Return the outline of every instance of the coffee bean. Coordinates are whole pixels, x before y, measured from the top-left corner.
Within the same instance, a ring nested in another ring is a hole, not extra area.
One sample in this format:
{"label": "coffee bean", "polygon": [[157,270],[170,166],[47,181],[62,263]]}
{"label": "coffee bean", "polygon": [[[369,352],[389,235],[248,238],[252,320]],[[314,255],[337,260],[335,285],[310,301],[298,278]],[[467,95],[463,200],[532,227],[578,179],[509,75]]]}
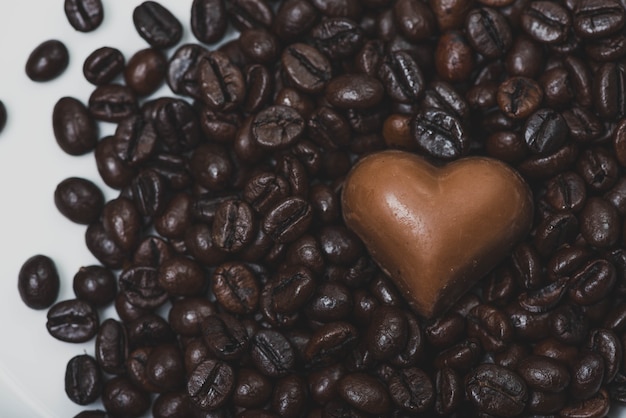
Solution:
{"label": "coffee bean", "polygon": [[527,120],[525,125],[524,136],[525,141],[531,151],[537,154],[548,154],[557,150],[564,142],[568,133],[568,127],[563,117],[558,112],[545,108],[535,111]]}
{"label": "coffee bean", "polygon": [[95,339],[95,353],[97,362],[104,372],[117,375],[125,373],[125,365],[128,354],[128,343],[125,328],[121,323],[113,319],[109,318],[102,322]]}
{"label": "coffee bean", "polygon": [[426,109],[416,114],[411,124],[411,131],[418,148],[429,155],[437,158],[448,159],[453,159],[458,158],[466,154],[469,149],[469,139],[464,131],[462,123],[454,116],[442,110],[436,109]]}
{"label": "coffee bean", "polygon": [[294,241],[302,235],[308,228],[312,221],[312,212],[310,204],[306,201],[297,197],[289,197],[278,202],[267,214],[263,220],[261,226],[264,232],[271,236],[274,241],[278,243],[286,243]]}
{"label": "coffee bean", "polygon": [[537,110],[543,99],[543,92],[539,85],[531,79],[523,77],[514,77],[507,80],[499,86],[497,95],[498,107],[508,116],[517,119],[525,119]]}
{"label": "coffee bean", "polygon": [[245,95],[245,82],[243,75],[238,67],[232,63],[226,55],[218,51],[214,51],[200,58],[198,64],[199,77],[198,79],[201,96],[200,99],[211,109],[217,111],[226,111],[231,109],[243,102]]}
{"label": "coffee bean", "polygon": [[89,98],[89,110],[94,118],[101,121],[112,122],[117,123],[130,116],[136,112],[138,106],[136,97],[134,93],[129,87],[117,84],[109,84],[98,86],[92,93]]}
{"label": "coffee bean", "polygon": [[350,405],[360,411],[377,414],[384,414],[388,412],[391,403],[386,388],[375,378],[363,373],[354,373],[343,377],[338,383],[337,389],[339,396]]}
{"label": "coffee bean", "polygon": [[37,46],[30,54],[26,63],[25,70],[28,77],[33,81],[42,82],[49,81],[56,78],[64,72],[69,63],[69,53],[65,44],[57,40],[48,40]]}
{"label": "coffee bean", "polygon": [[422,71],[416,61],[408,52],[402,51],[396,51],[385,56],[378,70],[378,75],[387,93],[392,99],[402,103],[411,103],[417,100],[423,92],[425,83]]}
{"label": "coffee bean", "polygon": [[462,33],[457,31],[451,31],[442,35],[438,42],[435,54],[435,64],[438,72],[444,80],[451,82],[457,82],[464,81],[468,79],[474,67],[473,51],[468,41]]}
{"label": "coffee bean", "polygon": [[469,42],[471,43],[475,50],[489,58],[496,58],[504,55],[510,49],[512,42],[512,38],[511,29],[505,18],[497,10],[487,7],[473,9],[467,16],[465,26]]}
{"label": "coffee bean", "polygon": [[226,9],[231,22],[237,29],[241,31],[245,29],[262,27],[267,28],[272,27],[274,20],[274,14],[269,4],[264,0],[232,0],[226,3]]}
{"label": "coffee bean", "polygon": [[85,154],[91,151],[95,148],[98,141],[98,128],[85,106],[79,100],[69,97],[63,97],[55,104],[53,112],[53,128],[55,139],[62,150],[71,155],[80,155]]}
{"label": "coffee bean", "polygon": [[203,57],[207,56],[209,52],[201,46],[196,44],[185,44],[178,48],[171,57],[169,61],[167,77],[167,82],[172,91],[176,93],[200,99],[201,95],[199,84],[199,64]]}
{"label": "coffee bean", "polygon": [[198,295],[206,288],[207,282],[207,278],[205,273],[199,263],[186,257],[178,256],[174,256],[164,261],[160,266],[158,270],[158,280],[159,284],[168,294],[176,296],[194,296]]}
{"label": "coffee bean", "polygon": [[469,399],[480,411],[490,414],[505,417],[511,417],[519,414],[524,410],[528,397],[528,392],[527,387],[523,379],[515,373],[505,368],[495,365],[484,364],[479,366],[467,375],[466,380],[466,392]]}
{"label": "coffee bean", "polygon": [[297,141],[303,133],[304,125],[304,121],[297,111],[292,108],[285,106],[270,106],[255,116],[252,122],[251,130],[254,141],[263,148],[271,150],[285,148]]}
{"label": "coffee bean", "polygon": [[593,80],[593,92],[594,104],[601,117],[607,119],[623,116],[626,112],[626,108],[624,106],[622,86],[626,84],[626,68],[622,64],[612,63],[604,63],[597,71]]}
{"label": "coffee bean", "polygon": [[108,306],[114,299],[117,292],[116,277],[110,270],[98,265],[91,266],[81,267],[75,275],[73,279],[73,289],[78,299],[84,300],[96,307]]}
{"label": "coffee bean", "polygon": [[281,59],[281,63],[285,73],[294,87],[306,93],[318,93],[324,90],[325,85],[331,78],[332,74],[332,70],[330,62],[326,57],[315,48],[303,43],[294,43],[284,49]]}
{"label": "coffee bean", "polygon": [[348,18],[334,17],[323,19],[310,30],[313,44],[322,52],[332,59],[339,59],[353,56],[361,47],[363,41],[363,37],[361,31],[356,22]]}
{"label": "coffee bean", "polygon": [[573,28],[577,34],[582,38],[589,39],[598,38],[615,33],[622,28],[626,20],[626,13],[623,7],[619,2],[612,0],[607,1],[585,0],[577,4],[574,10]]}
{"label": "coffee bean", "polygon": [[104,12],[101,0],[65,0],[64,5],[65,14],[72,27],[78,31],[85,32],[90,32],[98,28],[102,22],[104,17]]}
{"label": "coffee bean", "polygon": [[65,377],[65,391],[69,399],[79,405],[86,405],[92,403],[101,396],[103,383],[101,373],[98,365],[93,357],[86,355],[79,355],[74,357],[67,363]]}
{"label": "coffee bean", "polygon": [[164,54],[159,50],[152,48],[137,51],[129,60],[124,71],[124,78],[127,86],[131,88],[135,93],[141,96],[146,96],[152,93],[159,88],[165,79],[167,68],[167,60]]}
{"label": "coffee bean", "polygon": [[106,382],[103,389],[102,400],[103,405],[109,414],[113,415],[139,417],[149,410],[151,404],[149,395],[138,388],[126,377],[116,377]]}
{"label": "coffee bean", "polygon": [[240,359],[249,346],[249,338],[243,325],[237,318],[225,313],[220,314],[211,315],[204,319],[201,324],[201,333],[205,343],[212,354],[217,358],[223,360],[236,360]]}
{"label": "coffee bean", "polygon": [[253,363],[262,374],[271,377],[282,377],[292,372],[295,365],[295,359],[293,349],[290,343],[280,332],[272,330],[263,330],[256,333],[250,342],[251,347],[250,353]]}
{"label": "coffee bean", "polygon": [[374,107],[382,100],[384,93],[384,87],[377,79],[363,74],[353,74],[351,75],[344,75],[336,77],[329,81],[326,87],[325,94],[326,100],[332,105],[338,108],[343,109],[353,108],[354,109],[366,109]]}
{"label": "coffee bean", "polygon": [[180,22],[170,11],[159,3],[154,1],[146,1],[135,7],[133,14],[133,21],[135,28],[141,37],[152,46],[156,48],[168,48],[177,44],[181,38],[183,30]]}
{"label": "coffee bean", "polygon": [[89,303],[76,299],[59,302],[52,306],[48,311],[46,326],[50,335],[59,340],[74,343],[78,343],[87,341],[94,337],[98,331],[99,323],[98,313]]}
{"label": "coffee bean", "polygon": [[393,13],[398,26],[398,30],[410,41],[417,42],[422,41],[431,36],[435,30],[435,20],[432,11],[428,8],[426,4],[418,1],[406,0],[396,1],[393,7]]}
{"label": "coffee bean", "polygon": [[522,27],[528,35],[538,42],[547,43],[560,43],[565,41],[572,23],[571,18],[567,10],[559,4],[546,1],[533,1],[529,6],[522,14],[521,19]]}
{"label": "coffee bean", "polygon": [[18,291],[23,302],[29,307],[33,309],[47,309],[55,302],[58,296],[60,285],[60,279],[54,261],[46,255],[35,255],[26,260],[21,267],[18,276]]}

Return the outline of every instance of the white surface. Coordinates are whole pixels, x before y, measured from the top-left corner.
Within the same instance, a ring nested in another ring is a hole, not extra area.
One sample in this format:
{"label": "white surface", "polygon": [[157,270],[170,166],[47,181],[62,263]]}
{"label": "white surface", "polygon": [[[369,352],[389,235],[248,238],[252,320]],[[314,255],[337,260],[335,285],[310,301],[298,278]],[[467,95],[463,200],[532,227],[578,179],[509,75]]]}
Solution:
{"label": "white surface", "polygon": [[[79,158],[65,155],[56,144],[51,127],[51,115],[54,104],[60,97],[68,95],[86,101],[93,87],[82,77],[82,64],[89,53],[102,46],[112,46],[121,50],[128,59],[134,51],[148,46],[135,31],[132,22],[132,10],[141,0],[105,0],[105,17],[102,26],[94,32],[86,34],[74,31],[64,17],[62,0],[0,0],[0,100],[4,101],[9,114],[7,126],[0,136],[0,294],[2,298],[0,305],[0,418],[70,418],[83,409],[69,401],[64,392],[64,372],[67,361],[75,355],[85,352],[93,355],[93,341],[76,345],[59,342],[48,335],[45,327],[46,311],[32,311],[22,303],[17,292],[17,274],[23,262],[34,254],[45,254],[55,260],[62,282],[59,300],[72,298],[71,279],[80,266],[97,263],[84,244],[84,227],[71,223],[59,214],[53,203],[53,191],[59,182],[68,176],[81,176],[92,180],[101,186],[109,198],[116,194],[102,185],[95,168],[93,153]],[[33,83],[24,74],[24,65],[31,50],[46,39],[62,40],[70,51],[70,66],[60,78],[48,83]],[[161,0],[163,4],[179,18],[185,27],[183,42],[192,39],[188,25],[191,0]],[[112,131],[109,125],[103,132]],[[167,89],[160,94],[170,94]],[[100,314],[105,318],[110,312]]]}

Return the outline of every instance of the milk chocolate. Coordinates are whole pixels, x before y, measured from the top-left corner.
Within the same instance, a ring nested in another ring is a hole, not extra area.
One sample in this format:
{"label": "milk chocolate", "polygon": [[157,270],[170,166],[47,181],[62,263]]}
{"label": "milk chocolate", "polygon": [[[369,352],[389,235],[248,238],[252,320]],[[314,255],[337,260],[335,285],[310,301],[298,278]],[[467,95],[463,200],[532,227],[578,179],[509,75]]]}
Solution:
{"label": "milk chocolate", "polygon": [[346,224],[363,240],[371,255],[387,275],[393,280],[415,312],[428,319],[442,314],[510,252],[516,243],[530,231],[533,212],[533,201],[530,189],[518,173],[500,161],[482,157],[469,157],[438,168],[417,155],[400,151],[383,151],[366,157],[354,166],[345,181],[342,197],[342,209]]}

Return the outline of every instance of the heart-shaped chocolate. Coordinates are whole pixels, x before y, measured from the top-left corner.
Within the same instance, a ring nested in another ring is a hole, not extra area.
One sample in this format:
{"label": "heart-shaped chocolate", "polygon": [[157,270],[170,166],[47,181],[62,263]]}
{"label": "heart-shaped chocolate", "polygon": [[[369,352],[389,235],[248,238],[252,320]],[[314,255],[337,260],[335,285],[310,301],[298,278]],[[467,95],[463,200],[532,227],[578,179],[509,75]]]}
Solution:
{"label": "heart-shaped chocolate", "polygon": [[469,157],[437,168],[418,155],[397,151],[384,151],[366,157],[356,164],[345,180],[342,198],[343,215],[347,225],[362,239],[372,256],[383,270],[395,283],[414,310],[425,318],[431,318],[444,312],[509,253],[515,244],[529,232],[532,223],[533,203],[531,191],[517,172],[497,160],[479,157]]}

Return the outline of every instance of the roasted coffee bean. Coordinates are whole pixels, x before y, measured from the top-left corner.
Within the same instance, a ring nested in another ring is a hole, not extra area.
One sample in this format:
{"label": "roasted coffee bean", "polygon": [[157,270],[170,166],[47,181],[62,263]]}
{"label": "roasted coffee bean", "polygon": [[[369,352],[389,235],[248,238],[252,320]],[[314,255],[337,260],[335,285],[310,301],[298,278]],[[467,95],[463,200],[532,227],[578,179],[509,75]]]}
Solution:
{"label": "roasted coffee bean", "polygon": [[416,114],[411,124],[411,131],[418,148],[429,155],[437,158],[448,159],[456,159],[466,154],[469,150],[469,140],[462,124],[456,117],[443,110],[435,109],[426,109]]}
{"label": "roasted coffee bean", "polygon": [[351,19],[338,17],[332,17],[322,20],[310,30],[310,34],[314,45],[332,60],[350,57],[354,55],[361,48],[363,41],[362,33],[357,23]]}
{"label": "roasted coffee bean", "polygon": [[282,377],[287,375],[292,372],[295,365],[295,357],[293,349],[291,345],[284,335],[277,331],[273,330],[261,330],[254,335],[250,342],[250,353],[253,363],[260,372],[269,377]]}
{"label": "roasted coffee bean", "polygon": [[443,415],[455,410],[463,397],[462,381],[458,374],[451,368],[443,368],[437,370],[435,374],[434,390],[435,392],[434,409],[438,414]]}
{"label": "roasted coffee bean", "polygon": [[120,292],[124,293],[129,302],[137,307],[151,309],[158,307],[166,302],[168,295],[164,288],[159,283],[159,277],[157,267],[141,267],[137,266],[128,268],[122,271],[119,277]]}
{"label": "roasted coffee bean", "polygon": [[347,120],[342,116],[331,108],[323,106],[313,111],[308,121],[307,125],[309,133],[315,142],[326,149],[336,149],[346,145],[351,141],[351,134],[350,127]]}
{"label": "roasted coffee bean", "polygon": [[615,244],[619,238],[621,233],[619,214],[613,205],[605,199],[595,197],[591,197],[587,201],[580,214],[580,231],[589,244],[599,248],[608,248]]}
{"label": "roasted coffee bean", "polygon": [[537,110],[543,99],[543,92],[540,86],[534,80],[524,77],[511,77],[499,86],[497,96],[498,105],[501,111],[511,118],[520,119],[525,119]]}
{"label": "roasted coffee bean", "polygon": [[290,266],[285,268],[281,271],[266,285],[270,287],[270,291],[272,302],[272,307],[275,312],[285,314],[290,314],[295,312],[305,304],[311,297],[315,288],[315,282],[313,273],[304,266]]}
{"label": "roasted coffee bean", "polygon": [[141,221],[140,216],[133,202],[129,199],[123,197],[119,197],[106,203],[102,210],[102,224],[105,232],[116,245],[124,252],[129,252],[135,249],[138,240],[141,227]]}
{"label": "roasted coffee bean", "polygon": [[123,55],[118,49],[110,47],[102,47],[92,52],[85,60],[83,66],[83,74],[86,80],[95,85],[103,85],[111,82],[124,70],[125,60]]}
{"label": "roasted coffee bean", "polygon": [[616,378],[623,355],[622,346],[621,341],[613,331],[606,329],[599,328],[590,331],[586,345],[586,349],[592,352],[600,354],[604,360],[605,373],[604,374],[603,383],[610,383]]}
{"label": "roasted coffee bean", "polygon": [[321,283],[317,288],[307,305],[306,313],[309,318],[316,321],[325,322],[331,322],[346,319],[352,311],[353,307],[352,295],[347,287],[339,283]]}
{"label": "roasted coffee bean", "polygon": [[247,29],[242,31],[238,40],[243,54],[249,61],[250,63],[257,64],[270,64],[274,62],[280,52],[278,42],[274,34],[264,29]]}
{"label": "roasted coffee bean", "polygon": [[21,267],[18,276],[18,291],[23,302],[29,307],[33,309],[47,309],[55,302],[58,296],[60,285],[60,281],[56,266],[53,260],[47,256],[43,255],[35,255],[26,260]]}
{"label": "roasted coffee bean", "polygon": [[571,418],[584,416],[587,417],[599,417],[605,416],[609,411],[611,405],[609,395],[606,390],[601,389],[596,395],[589,399],[572,401],[572,403],[567,405],[560,411],[560,415],[565,418]]}
{"label": "roasted coffee bean", "polygon": [[97,362],[104,372],[117,375],[125,373],[125,365],[128,354],[128,345],[126,331],[122,323],[110,318],[103,321],[96,336],[95,345],[95,353]]}
{"label": "roasted coffee bean", "polygon": [[167,58],[162,52],[154,48],[148,48],[136,52],[127,62],[124,72],[124,77],[126,85],[132,89],[137,94],[141,96],[146,96],[152,93],[159,88],[164,81],[167,69]]}
{"label": "roasted coffee bean", "polygon": [[556,393],[564,391],[569,385],[570,381],[570,374],[566,365],[552,358],[543,356],[530,356],[521,360],[517,367],[517,371],[524,380],[530,389],[539,391]]}
{"label": "roasted coffee bean", "polygon": [[65,0],[64,5],[64,9],[66,17],[73,28],[82,32],[90,32],[98,28],[102,22],[104,17],[104,12],[101,0]]}
{"label": "roasted coffee bean", "polygon": [[310,93],[314,94],[323,91],[327,82],[331,79],[332,73],[332,68],[329,60],[320,52],[315,48],[309,45],[302,43],[294,43],[285,48],[281,57],[281,62],[285,75],[293,85],[296,88],[306,93]]}
{"label": "roasted coffee bean", "polygon": [[445,80],[449,82],[460,82],[468,80],[474,67],[474,62],[473,51],[466,37],[460,31],[450,31],[442,35],[439,39],[435,54],[435,63],[438,74]]}
{"label": "roasted coffee bean", "polygon": [[215,244],[220,250],[227,252],[238,252],[253,240],[255,235],[255,217],[252,208],[246,202],[237,200],[231,200],[221,203],[216,212],[212,228],[212,237]]}
{"label": "roasted coffee bean", "polygon": [[535,290],[530,290],[518,296],[518,302],[520,306],[529,312],[536,313],[544,313],[548,312],[556,306],[562,299],[568,290],[570,285],[570,279],[567,277],[560,277],[545,286]]}
{"label": "roasted coffee bean", "polygon": [[386,414],[391,406],[388,392],[384,385],[374,377],[363,373],[352,373],[342,378],[337,385],[337,391],[340,397],[351,406],[363,412],[378,414]]}
{"label": "roasted coffee bean", "polygon": [[95,148],[98,141],[98,128],[92,117],[86,107],[79,100],[69,97],[64,97],[55,104],[53,112],[53,128],[55,137],[58,144],[62,150],[71,155],[81,155],[91,151]]}
{"label": "roasted coffee bean", "polygon": [[487,305],[478,305],[471,310],[467,318],[467,323],[468,337],[476,339],[480,341],[481,345],[485,350],[495,352],[502,351],[513,336],[513,328],[504,312]]}
{"label": "roasted coffee bean", "polygon": [[135,386],[127,377],[115,377],[105,383],[102,394],[102,403],[108,413],[114,416],[122,416],[137,417],[141,416],[149,410],[151,402],[149,395]]}
{"label": "roasted coffee bean", "polygon": [[186,392],[178,390],[178,391],[160,394],[154,401],[152,408],[152,414],[154,418],[173,418],[179,416],[190,416],[192,412],[191,402],[186,393]]}
{"label": "roasted coffee bean", "polygon": [[619,171],[618,164],[612,153],[604,148],[593,148],[584,150],[579,157],[576,166],[576,170],[583,178],[592,191],[603,192],[612,187],[619,178]]}
{"label": "roasted coffee bean", "polygon": [[433,384],[427,373],[420,369],[413,367],[400,370],[397,374],[393,374],[387,381],[390,396],[393,402],[404,411],[410,413],[420,413],[429,409],[433,403],[435,398],[435,393]]}
{"label": "roasted coffee bean", "polygon": [[407,343],[407,321],[406,317],[400,309],[390,306],[382,306],[373,311],[372,321],[368,328],[366,340],[368,348],[376,359],[381,360],[386,360],[400,353]]}
{"label": "roasted coffee bean", "polygon": [[55,338],[62,341],[74,343],[86,342],[95,336],[98,330],[99,324],[98,312],[87,302],[75,299],[59,302],[52,306],[47,313],[47,320],[46,327],[51,335]]}
{"label": "roasted coffee bean", "polygon": [[268,172],[262,172],[251,178],[247,183],[244,189],[243,194],[244,199],[258,212],[262,214],[266,213],[276,204],[281,200],[289,196],[290,190],[290,186],[286,179],[279,175]]}
{"label": "roasted coffee bean", "polygon": [[296,0],[287,2],[281,2],[276,13],[273,29],[277,36],[283,40],[290,41],[309,31],[312,26],[316,23],[319,14],[313,5],[309,1],[303,0]]}
{"label": "roasted coffee bean", "polygon": [[494,9],[486,7],[473,9],[466,17],[465,27],[469,42],[471,43],[475,50],[488,58],[497,58],[502,56],[510,49],[512,42],[512,36],[510,27],[504,16]]}
{"label": "roasted coffee bean", "polygon": [[521,24],[523,29],[530,37],[539,42],[548,44],[561,43],[567,39],[568,33],[572,23],[570,15],[566,9],[560,4],[546,1],[535,1],[530,3],[528,8],[521,14]]}
{"label": "roasted coffee bean", "polygon": [[117,84],[109,84],[98,86],[90,95],[88,104],[89,110],[94,118],[101,121],[112,122],[117,123],[137,112],[138,105],[136,97],[134,93],[129,87]]}
{"label": "roasted coffee bean", "polygon": [[109,136],[100,140],[97,144],[95,152],[96,165],[99,173],[103,180],[108,186],[116,189],[120,189],[130,184],[135,175],[135,171],[127,162],[120,158],[117,148],[118,140],[113,136]]}
{"label": "roasted coffee bean", "polygon": [[84,178],[70,177],[58,184],[55,190],[54,195],[55,205],[60,212],[71,221],[82,224],[89,224],[97,220],[101,212],[104,205],[104,196],[100,188],[92,182]]}
{"label": "roasted coffee bean", "polygon": [[[248,113],[258,113],[269,102],[274,91],[272,76],[267,68],[259,64],[254,64],[245,68],[244,72],[245,84],[248,90],[246,98],[242,106],[243,110]],[[283,104],[288,106],[292,103],[280,103],[278,96],[276,102],[279,105]],[[299,111],[300,109],[295,109]]]}
{"label": "roasted coffee bean", "polygon": [[622,4],[615,0],[602,1],[594,0],[583,0],[578,3],[574,10],[573,19],[573,28],[578,36],[585,39],[591,39],[603,37],[617,32],[623,27],[626,20],[626,13]]}
{"label": "roasted coffee bean", "polygon": [[535,112],[527,119],[524,130],[524,138],[526,143],[531,151],[536,154],[548,154],[557,150],[565,141],[568,134],[568,128],[564,118],[557,112],[551,109],[543,108]]}
{"label": "roasted coffee bean", "polygon": [[185,44],[178,48],[171,57],[168,66],[167,82],[172,91],[175,93],[193,97],[199,99],[202,97],[199,83],[199,62],[210,53],[203,47],[196,44]]}
{"label": "roasted coffee bean", "polygon": [[138,348],[132,351],[127,358],[126,365],[126,374],[130,381],[141,390],[147,392],[160,392],[160,389],[148,379],[146,365],[149,357],[154,348],[153,346],[147,346]]}
{"label": "roasted coffee bean", "polygon": [[512,76],[516,76],[533,78],[541,74],[544,63],[544,54],[543,50],[538,43],[533,41],[525,36],[518,36],[515,39],[511,48],[507,54],[505,63],[507,71]]}
{"label": "roasted coffee bean", "polygon": [[337,358],[343,356],[357,345],[358,330],[351,324],[347,322],[337,321],[320,326],[322,327],[317,328],[305,348],[304,355],[305,360],[315,367],[331,365]]}
{"label": "roasted coffee bean", "polygon": [[308,228],[312,221],[312,210],[310,204],[306,201],[298,197],[289,197],[280,201],[268,212],[262,222],[261,226],[264,232],[268,234],[276,243],[288,243],[293,241],[300,237]]}
{"label": "roasted coffee bean", "polygon": [[127,334],[130,348],[141,347],[146,347],[151,348],[166,343],[172,343],[176,338],[168,322],[160,316],[153,313],[149,313],[134,320],[126,324],[127,330]]}
{"label": "roasted coffee bean", "polygon": [[244,314],[254,312],[258,305],[260,292],[257,280],[252,270],[242,263],[231,262],[220,265],[213,274],[212,281],[212,289],[220,306],[230,312],[238,314]]}
{"label": "roasted coffee bean", "polygon": [[90,303],[96,307],[108,306],[114,299],[117,291],[116,278],[112,271],[101,266],[95,265],[90,266],[81,267],[75,275],[73,279],[73,289],[77,298]]}
{"label": "roasted coffee bean", "polygon": [[548,202],[554,209],[559,211],[570,210],[574,212],[580,211],[585,203],[586,197],[586,192],[584,180],[574,172],[565,172],[549,180],[547,187],[546,198]]}
{"label": "roasted coffee bean", "polygon": [[74,357],[67,363],[65,377],[65,392],[70,400],[79,405],[86,405],[92,403],[101,396],[103,384],[101,372],[95,358],[85,354]]}
{"label": "roasted coffee bean", "polygon": [[570,304],[568,305],[561,305],[551,312],[550,317],[550,321],[551,335],[558,340],[566,344],[578,344],[584,339],[589,327],[589,320],[583,314],[581,310],[577,305]]}
{"label": "roasted coffee bean", "polygon": [[572,377],[571,382],[570,392],[574,399],[584,400],[592,397],[599,391],[604,377],[605,367],[603,358],[599,353],[591,352],[586,352],[579,357],[573,364],[571,373]]}
{"label": "roasted coffee bean", "polygon": [[231,110],[243,102],[246,92],[245,80],[241,71],[224,53],[217,51],[213,51],[203,56],[199,59],[198,66],[199,76],[198,81],[201,95],[200,99],[210,108],[215,111],[226,111]]}
{"label": "roasted coffee bean", "polygon": [[224,0],[194,0],[191,7],[191,26],[193,35],[201,42],[211,44],[221,40],[227,30],[226,8]]}
{"label": "roasted coffee bean", "polygon": [[246,408],[255,408],[262,407],[269,399],[272,393],[272,384],[270,380],[262,374],[253,369],[243,368],[237,371],[236,382],[235,388],[232,395],[233,402],[236,406]]}
{"label": "roasted coffee bean", "polygon": [[25,71],[27,75],[32,81],[41,82],[49,81],[55,79],[63,73],[69,64],[69,53],[65,44],[57,40],[48,40],[37,46],[30,54],[25,66]]}
{"label": "roasted coffee bean", "polygon": [[528,397],[527,387],[523,379],[515,373],[505,368],[495,365],[483,364],[476,368],[466,376],[466,392],[469,399],[481,412],[503,417],[511,417],[520,414],[525,408]]}
{"label": "roasted coffee bean", "polygon": [[180,21],[166,8],[159,3],[154,1],[145,1],[136,7],[133,12],[133,21],[135,28],[141,37],[152,46],[156,48],[168,48],[177,44],[181,39],[183,30]]}
{"label": "roasted coffee bean", "polygon": [[418,64],[412,56],[407,51],[396,51],[386,55],[381,64],[378,70],[378,76],[391,99],[401,103],[413,103],[420,97],[424,89],[425,85],[424,77]]}
{"label": "roasted coffee bean", "polygon": [[268,28],[272,26],[274,22],[274,14],[272,9],[266,0],[233,0],[226,3],[226,8],[231,22],[237,29],[241,31],[245,29],[261,27]]}
{"label": "roasted coffee bean", "polygon": [[303,378],[297,375],[291,375],[280,379],[276,382],[271,402],[272,409],[282,417],[299,417],[306,409],[308,392],[306,384]]}
{"label": "roasted coffee bean", "polygon": [[179,348],[174,345],[167,344],[155,347],[149,354],[146,364],[146,375],[150,382],[160,388],[160,391],[170,391],[179,388],[184,384],[185,378],[182,355]]}
{"label": "roasted coffee bean", "polygon": [[620,63],[607,62],[599,67],[593,79],[593,97],[595,107],[602,118],[609,119],[626,115],[626,105],[624,99],[623,86],[626,85],[626,67]]}
{"label": "roasted coffee bean", "polygon": [[368,109],[374,107],[382,100],[384,93],[384,87],[377,79],[363,74],[348,74],[336,77],[329,81],[326,87],[325,94],[326,100],[332,105],[341,109]]}
{"label": "roasted coffee bean", "polygon": [[205,273],[199,263],[189,258],[181,256],[175,256],[163,262],[158,269],[158,278],[159,284],[168,294],[176,296],[194,296],[198,295],[206,288],[207,282],[207,278]]}
{"label": "roasted coffee bean", "polygon": [[157,147],[157,135],[154,129],[154,125],[148,120],[140,115],[133,115],[123,119],[118,125],[114,137],[114,143],[115,151],[119,159],[131,167],[137,167],[148,160],[155,152]]}
{"label": "roasted coffee bean", "polygon": [[435,30],[435,19],[433,13],[426,3],[410,0],[401,0],[396,2],[393,7],[393,12],[398,29],[409,41],[416,42],[425,40],[431,36]]}
{"label": "roasted coffee bean", "polygon": [[190,337],[199,336],[201,333],[201,324],[203,320],[209,316],[216,314],[216,310],[213,304],[208,300],[201,297],[186,297],[174,301],[168,315],[168,319],[173,331],[180,335]]}
{"label": "roasted coffee bean", "polygon": [[428,342],[434,346],[440,348],[447,348],[458,342],[465,334],[465,321],[464,317],[457,313],[453,312],[438,318],[424,329],[425,336]]}
{"label": "roasted coffee bean", "polygon": [[235,360],[240,359],[243,354],[247,349],[249,344],[249,338],[243,325],[237,318],[225,313],[208,316],[201,322],[201,333],[205,343],[214,356],[222,360]]}
{"label": "roasted coffee bean", "polygon": [[299,139],[303,132],[304,126],[304,120],[295,109],[285,106],[270,106],[255,116],[252,122],[252,134],[254,141],[262,147],[268,149],[279,149],[287,147]]}

